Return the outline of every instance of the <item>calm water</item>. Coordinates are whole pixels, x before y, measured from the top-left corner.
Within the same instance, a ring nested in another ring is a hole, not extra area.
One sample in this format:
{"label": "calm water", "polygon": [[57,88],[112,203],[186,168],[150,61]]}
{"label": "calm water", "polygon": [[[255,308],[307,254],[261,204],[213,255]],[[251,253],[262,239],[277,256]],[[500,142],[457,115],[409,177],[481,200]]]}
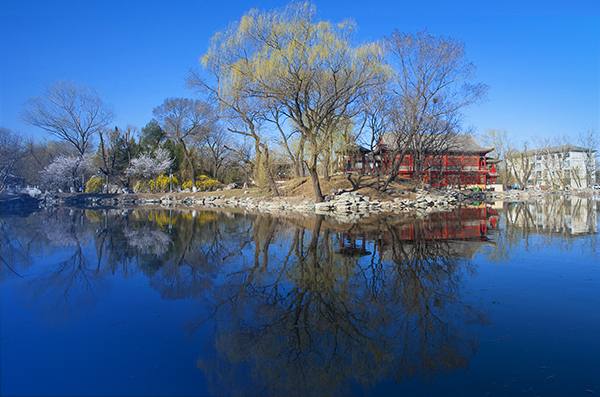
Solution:
{"label": "calm water", "polygon": [[371,217],[357,225],[341,224],[322,217],[290,219],[217,212],[85,210],[58,209],[20,217],[3,213],[1,223],[1,395],[230,395],[587,396],[600,393],[600,239],[597,235],[599,202],[574,199],[465,208],[417,221],[399,217]]}

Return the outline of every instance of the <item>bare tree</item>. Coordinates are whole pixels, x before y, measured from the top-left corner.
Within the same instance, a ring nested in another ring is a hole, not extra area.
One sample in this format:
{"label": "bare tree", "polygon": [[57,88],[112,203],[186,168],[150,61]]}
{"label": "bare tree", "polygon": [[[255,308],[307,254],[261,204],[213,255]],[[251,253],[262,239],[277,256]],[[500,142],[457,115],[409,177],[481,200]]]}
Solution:
{"label": "bare tree", "polygon": [[512,147],[511,146],[505,155],[505,159],[507,166],[511,168],[512,174],[521,190],[524,190],[530,179],[534,173],[535,162],[531,154],[532,152],[528,151],[528,144],[526,141],[523,145],[523,150],[519,151]]}
{"label": "bare tree", "polygon": [[95,90],[82,85],[78,85],[70,81],[57,81],[48,87],[42,97],[34,97],[26,101],[22,116],[24,121],[39,128],[60,139],[71,143],[82,157],[90,150],[94,136],[107,127],[113,120],[115,116],[110,106],[106,105]]}
{"label": "bare tree", "polygon": [[577,161],[571,157],[571,152],[581,152],[582,148],[571,145],[571,138],[567,135],[549,138],[535,138],[537,149],[529,152],[530,156],[535,155],[537,166],[536,172],[541,173],[541,179],[555,189],[560,189],[576,187],[582,187],[582,178],[585,166],[579,166]]}
{"label": "bare tree", "polygon": [[19,134],[14,132],[9,129],[0,127],[0,192],[4,191],[7,186],[16,182],[17,178],[16,172],[19,164],[26,154],[22,138]]}
{"label": "bare tree", "polygon": [[513,176],[510,161],[508,158],[513,151],[514,147],[511,138],[506,130],[502,129],[487,129],[481,137],[483,143],[488,146],[492,146],[496,155],[500,161],[497,166],[497,170],[500,176],[500,180],[503,185],[503,190],[506,190]]}
{"label": "bare tree", "polygon": [[206,154],[214,179],[219,179],[219,172],[228,159],[228,155],[230,151],[227,144],[228,140],[224,130],[220,127],[216,127],[205,137],[204,141],[203,148],[207,155]]}
{"label": "bare tree", "polygon": [[599,152],[600,148],[600,135],[594,128],[586,128],[579,133],[578,142],[585,150],[586,159],[585,164],[585,168],[586,186],[590,187],[599,180],[596,177],[596,173],[598,169]]}
{"label": "bare tree", "polygon": [[194,100],[182,98],[167,98],[162,105],[154,109],[153,113],[165,133],[174,141],[181,145],[182,151],[188,166],[189,176],[193,186],[196,186],[195,170],[196,166],[194,150],[199,144],[210,132],[214,130],[217,119],[214,108],[208,103],[200,100]]}
{"label": "bare tree", "polygon": [[426,30],[418,33],[401,33],[397,30],[385,40],[389,63],[392,67],[391,99],[389,103],[389,115],[395,138],[391,143],[393,160],[391,172],[383,187],[385,189],[396,176],[403,158],[409,151],[413,156],[414,177],[418,179],[429,154],[443,151],[448,137],[458,132],[460,125],[460,109],[479,103],[486,98],[488,87],[481,83],[471,84],[467,82],[474,78],[475,66],[466,59],[464,44],[459,39],[432,36]]}
{"label": "bare tree", "polygon": [[[205,67],[212,75],[216,81],[217,87],[213,87],[202,78],[196,70],[191,70],[187,80],[188,87],[201,93],[209,92],[220,105],[220,115],[228,124],[227,130],[244,138],[251,139],[253,143],[254,159],[248,156],[248,147],[244,144],[237,149],[232,145],[228,147],[239,159],[243,159],[244,163],[251,166],[255,182],[262,188],[268,186],[273,196],[280,196],[274,178],[270,159],[269,138],[263,127],[265,110],[261,107],[258,99],[251,97],[237,85],[228,85],[228,75],[231,71],[234,63],[239,61],[239,54],[227,54],[227,56],[213,58],[205,63]],[[226,85],[227,91],[222,85]]]}

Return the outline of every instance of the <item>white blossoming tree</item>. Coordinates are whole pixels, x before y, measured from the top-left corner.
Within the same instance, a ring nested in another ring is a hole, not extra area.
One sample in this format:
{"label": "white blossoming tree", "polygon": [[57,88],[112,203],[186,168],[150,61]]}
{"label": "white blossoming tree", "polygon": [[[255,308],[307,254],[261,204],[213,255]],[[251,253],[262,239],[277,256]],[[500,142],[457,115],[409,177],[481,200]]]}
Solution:
{"label": "white blossoming tree", "polygon": [[85,182],[85,176],[92,172],[91,160],[89,158],[77,156],[59,156],[43,169],[42,174],[42,184],[48,188],[62,189],[71,187],[76,190],[84,186]]}
{"label": "white blossoming tree", "polygon": [[136,158],[132,159],[130,167],[127,168],[126,173],[127,176],[140,175],[145,178],[152,178],[162,174],[170,168],[173,162],[167,149],[159,148],[154,153],[154,158],[145,153]]}

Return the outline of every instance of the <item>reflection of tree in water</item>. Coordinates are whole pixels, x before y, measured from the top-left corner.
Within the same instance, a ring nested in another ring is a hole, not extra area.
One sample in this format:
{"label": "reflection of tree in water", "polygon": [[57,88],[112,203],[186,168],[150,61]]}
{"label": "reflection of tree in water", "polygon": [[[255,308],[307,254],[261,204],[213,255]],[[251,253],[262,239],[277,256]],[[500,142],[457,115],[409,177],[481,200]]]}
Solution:
{"label": "reflection of tree in water", "polygon": [[56,230],[64,227],[71,222],[58,221],[65,216],[70,216],[71,212],[63,209],[57,209],[52,211],[45,211],[37,213],[20,214],[16,212],[7,214],[3,213],[0,219],[1,257],[0,278],[9,277],[19,277],[36,263],[35,257],[50,255],[61,247],[74,246],[75,242],[62,230]]}
{"label": "reflection of tree in water", "polygon": [[[210,312],[189,323],[189,332],[215,320],[215,345],[220,355],[212,359],[202,357],[197,364],[213,377],[212,386],[221,394],[325,394],[343,391],[357,383],[365,387],[392,376],[398,382],[410,377],[430,378],[438,374],[463,369],[476,346],[475,337],[464,332],[471,323],[484,324],[485,316],[461,300],[461,282],[470,265],[451,255],[454,251],[451,243],[432,240],[420,233],[418,224],[411,242],[403,240],[396,229],[381,220],[378,234],[387,233],[385,251],[377,250],[375,242],[385,240],[377,234],[368,239],[370,245],[358,255],[342,249],[344,237],[335,232],[318,216],[308,229],[290,227],[283,221],[270,216],[249,217],[207,212],[89,210],[38,214],[34,229],[45,231],[37,237],[38,246],[26,236],[12,235],[14,247],[31,247],[28,253],[49,254],[58,262],[39,265],[23,290],[32,301],[57,322],[94,304],[109,276],[119,274],[126,277],[140,271],[148,277],[151,285],[166,299],[201,297],[208,300]],[[249,373],[251,380],[246,384],[236,381]]]}
{"label": "reflection of tree in water", "polygon": [[209,212],[201,212],[196,216],[186,213],[180,213],[172,220],[170,236],[172,243],[168,252],[161,256],[157,267],[150,269],[146,268],[145,272],[150,278],[150,285],[159,291],[163,299],[182,299],[196,297],[211,287],[214,283],[213,276],[217,271],[224,257],[238,248],[235,244],[241,239],[245,239],[245,234],[250,227],[241,225],[240,217],[226,217],[223,213]]}
{"label": "reflection of tree in water", "polygon": [[[107,278],[118,272],[126,277],[135,273],[135,263],[138,259],[138,248],[129,244],[125,235],[127,230],[136,228],[143,229],[146,221],[130,223],[129,213],[119,210],[70,210],[62,208],[52,211],[44,211],[27,218],[27,228],[14,227],[24,222],[11,219],[11,251],[20,250],[21,257],[30,259],[34,257],[40,258],[32,261],[15,260],[16,256],[11,254],[10,258],[17,271],[21,269],[27,270],[27,263],[38,263],[30,271],[20,285],[21,293],[30,306],[40,307],[40,313],[52,323],[59,323],[79,315],[97,302],[99,296],[106,288]],[[164,243],[164,238],[160,239],[160,230],[152,235],[160,244]],[[3,243],[3,256],[6,247]]]}
{"label": "reflection of tree in water", "polygon": [[[448,258],[448,244],[441,241],[425,240],[417,236],[408,246],[395,236],[391,243],[392,261],[384,262],[375,252],[371,259],[358,260],[335,251],[341,237],[322,227],[323,217],[316,217],[312,233],[297,228],[289,244],[278,244],[277,228],[272,218],[264,217],[256,220],[254,229],[262,232],[260,239],[254,232],[255,259],[262,255],[263,259],[230,273],[226,280],[215,286],[211,295],[212,311],[187,325],[192,333],[209,319],[215,320],[215,342],[218,353],[214,358],[200,358],[197,365],[208,374],[215,392],[222,394],[318,395],[348,392],[352,384],[359,384],[366,388],[376,382],[392,377],[399,383],[404,379],[417,376],[428,379],[438,374],[464,369],[477,346],[474,336],[464,332],[467,324],[484,324],[487,320],[481,312],[460,300],[463,263],[456,259]],[[249,374],[249,383],[239,382]]]}
{"label": "reflection of tree in water", "polygon": [[171,242],[170,236],[161,230],[155,230],[148,227],[143,227],[142,229],[134,230],[127,228],[124,231],[124,236],[127,240],[129,246],[139,251],[140,252],[155,255],[160,255],[164,254],[168,251],[168,247]]}
{"label": "reflection of tree in water", "polygon": [[251,221],[215,213],[202,212],[195,216],[193,212],[137,211],[109,209],[83,210],[58,209],[54,211],[43,211],[26,218],[2,218],[2,277],[19,277],[25,279],[21,286],[22,294],[31,306],[42,307],[41,312],[53,322],[61,322],[95,304],[107,278],[116,274],[128,277],[141,271],[149,278],[152,286],[158,290],[163,298],[176,299],[196,296],[213,284],[212,277],[224,257],[239,249],[238,241],[248,240],[246,234],[252,230]]}
{"label": "reflection of tree in water", "polygon": [[41,272],[23,285],[23,291],[32,306],[40,308],[40,313],[52,323],[65,321],[71,317],[80,315],[86,308],[94,304],[98,299],[97,293],[104,288],[104,280],[106,276],[98,261],[84,249],[94,240],[94,225],[85,218],[83,212],[72,210],[67,213],[63,211],[58,211],[42,221],[39,228],[46,237],[48,247],[56,250],[57,263],[48,263],[40,268]]}
{"label": "reflection of tree in water", "polygon": [[[389,286],[388,300],[405,309],[398,319],[405,332],[404,346],[395,379],[399,381],[402,377],[418,375],[422,378],[429,378],[437,374],[464,369],[468,363],[468,356],[475,353],[477,345],[473,336],[463,334],[463,324],[487,324],[487,318],[483,313],[469,304],[461,302],[460,297],[464,272],[475,273],[472,265],[466,261],[453,255],[459,250],[454,246],[460,242],[448,240],[434,240],[423,238],[423,228],[415,227],[415,235],[411,241],[402,241],[398,235],[391,239],[391,257],[394,264],[387,275]],[[396,230],[389,229],[393,236]]]}
{"label": "reflection of tree in water", "polygon": [[6,217],[4,214],[0,220],[0,282],[13,277],[23,278],[22,274],[22,269],[26,269],[31,265],[32,259],[27,246],[35,240],[28,238],[23,238],[22,233],[30,230],[28,226],[25,218],[12,218],[10,224],[6,221]]}

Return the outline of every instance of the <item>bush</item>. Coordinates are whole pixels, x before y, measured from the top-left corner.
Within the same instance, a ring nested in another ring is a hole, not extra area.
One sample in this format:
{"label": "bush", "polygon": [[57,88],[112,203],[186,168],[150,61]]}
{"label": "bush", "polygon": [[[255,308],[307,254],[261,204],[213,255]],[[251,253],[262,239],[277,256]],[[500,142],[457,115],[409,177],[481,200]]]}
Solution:
{"label": "bush", "polygon": [[245,180],[245,176],[242,170],[235,168],[234,169],[228,170],[228,171],[223,179],[223,180],[225,184],[236,183],[240,183],[244,181]]}
{"label": "bush", "polygon": [[[165,175],[161,175],[156,178],[155,183],[155,188],[157,191],[164,192],[169,191],[170,187],[170,183],[171,181],[169,177]],[[174,175],[172,182],[173,182],[173,186],[176,186],[178,181],[177,180],[175,176]]]}
{"label": "bush", "polygon": [[205,175],[201,175],[199,181],[196,181],[196,184],[199,189],[203,191],[207,191],[212,189],[218,186],[219,182],[216,180]]}
{"label": "bush", "polygon": [[[205,175],[201,175],[196,182],[196,188],[202,191],[207,191],[213,189],[219,185],[218,181]],[[182,184],[182,188],[191,190],[192,186],[192,181],[187,181]]]}
{"label": "bush", "polygon": [[87,181],[85,187],[85,193],[97,193],[101,192],[102,186],[102,181],[100,177],[94,176]]}
{"label": "bush", "polygon": [[[134,192],[166,192],[170,190],[171,180],[168,176],[164,175],[160,175],[156,179],[146,180],[141,180],[136,183],[134,187]],[[174,175],[172,179],[173,189],[179,184],[178,180]]]}

